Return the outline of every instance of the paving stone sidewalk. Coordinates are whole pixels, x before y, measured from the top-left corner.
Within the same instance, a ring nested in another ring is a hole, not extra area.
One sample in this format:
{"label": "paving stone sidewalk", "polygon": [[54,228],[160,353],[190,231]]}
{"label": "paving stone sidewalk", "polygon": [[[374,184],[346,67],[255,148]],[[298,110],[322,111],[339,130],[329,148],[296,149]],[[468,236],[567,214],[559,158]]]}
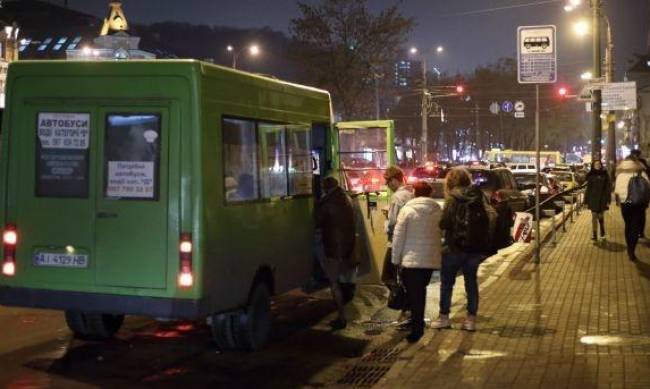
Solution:
{"label": "paving stone sidewalk", "polygon": [[[383,388],[610,388],[650,388],[650,242],[642,240],[637,248],[638,262],[634,263],[627,259],[624,243],[622,219],[618,207],[606,213],[607,241],[595,243],[591,241],[591,215],[584,211],[573,223],[567,221],[567,233],[559,234],[557,248],[546,247],[542,253],[542,264],[536,265],[529,259],[512,263],[503,276],[481,291],[478,330],[472,334],[459,329],[465,313],[461,311],[454,316],[454,328],[450,330],[430,330],[422,343],[411,347],[400,355],[399,360],[376,386]],[[454,293],[464,295],[462,284],[457,284]]]}

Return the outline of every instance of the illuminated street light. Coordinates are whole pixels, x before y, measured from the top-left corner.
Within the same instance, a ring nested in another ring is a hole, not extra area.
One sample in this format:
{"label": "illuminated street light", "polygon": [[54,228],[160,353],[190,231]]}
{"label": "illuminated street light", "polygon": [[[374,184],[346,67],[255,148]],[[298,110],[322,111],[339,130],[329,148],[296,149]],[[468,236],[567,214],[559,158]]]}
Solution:
{"label": "illuminated street light", "polygon": [[577,7],[581,5],[582,1],[580,0],[569,0],[569,4],[574,7]]}
{"label": "illuminated street light", "polygon": [[573,27],[575,33],[579,35],[580,36],[584,36],[590,33],[590,27],[589,23],[585,20],[581,20],[577,22],[576,22]]}
{"label": "illuminated street light", "polygon": [[249,54],[252,56],[256,56],[260,54],[260,47],[256,44],[252,44],[239,50],[235,50],[234,46],[230,45],[227,46],[226,49],[228,52],[232,53],[232,68],[235,69],[237,68],[237,60],[239,56],[244,50],[248,50]]}
{"label": "illuminated street light", "polygon": [[409,51],[412,54],[416,54],[418,53],[418,49],[415,47],[411,47]]}
{"label": "illuminated street light", "polygon": [[619,129],[623,129],[625,126],[625,122],[621,120],[621,122],[620,120],[617,124],[617,126]]}
{"label": "illuminated street light", "polygon": [[436,48],[436,52],[438,53],[442,53],[444,51],[444,47],[443,46],[439,46]]}
{"label": "illuminated street light", "polygon": [[581,76],[580,76],[582,80],[590,80],[594,77],[593,76],[592,72],[588,71],[587,71],[583,73],[582,72]]}
{"label": "illuminated street light", "polygon": [[570,12],[574,10],[574,7],[571,5],[568,4],[564,6],[564,10],[567,12]]}

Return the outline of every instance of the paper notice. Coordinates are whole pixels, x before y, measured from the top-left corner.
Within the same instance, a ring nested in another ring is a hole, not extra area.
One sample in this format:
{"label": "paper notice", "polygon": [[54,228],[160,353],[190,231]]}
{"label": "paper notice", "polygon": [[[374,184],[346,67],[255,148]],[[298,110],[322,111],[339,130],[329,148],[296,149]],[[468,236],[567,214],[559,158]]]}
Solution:
{"label": "paper notice", "polygon": [[90,114],[84,113],[38,113],[38,135],[42,148],[51,149],[76,149],[83,150],[88,149],[89,144]]}
{"label": "paper notice", "polygon": [[154,162],[140,161],[108,161],[108,180],[106,192],[106,196],[112,197],[149,198],[154,198],[155,192],[154,169]]}

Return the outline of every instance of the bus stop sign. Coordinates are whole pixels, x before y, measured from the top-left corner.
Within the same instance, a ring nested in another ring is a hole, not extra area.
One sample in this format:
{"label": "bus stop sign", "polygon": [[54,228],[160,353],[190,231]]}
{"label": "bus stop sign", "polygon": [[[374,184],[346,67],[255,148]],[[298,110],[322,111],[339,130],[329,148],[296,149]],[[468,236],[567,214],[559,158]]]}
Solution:
{"label": "bus stop sign", "polygon": [[557,79],[557,60],[556,27],[553,25],[545,25],[541,26],[518,26],[517,35],[518,71],[518,83],[525,84],[555,83]]}

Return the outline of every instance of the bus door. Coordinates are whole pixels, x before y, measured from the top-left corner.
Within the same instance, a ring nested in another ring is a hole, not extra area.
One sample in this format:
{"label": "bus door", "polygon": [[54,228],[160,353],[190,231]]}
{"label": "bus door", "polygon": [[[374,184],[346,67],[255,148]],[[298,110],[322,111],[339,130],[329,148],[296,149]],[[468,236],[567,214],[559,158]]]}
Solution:
{"label": "bus door", "polygon": [[95,206],[96,250],[96,277],[98,285],[152,288],[165,288],[167,279],[168,215],[168,148],[170,133],[168,109],[141,107],[136,111],[120,108],[105,108],[100,111],[98,162],[96,169],[96,202]]}
{"label": "bus door", "polygon": [[395,164],[396,159],[393,120],[377,121],[340,122],[334,125],[332,141],[334,152],[334,167],[341,183],[353,199],[356,208],[358,241],[356,247],[356,254],[362,264],[360,268],[361,282],[376,283],[380,281],[381,271],[387,246],[387,239],[384,227],[386,219],[384,214],[389,204],[389,194],[383,178],[384,171],[387,167]]}

